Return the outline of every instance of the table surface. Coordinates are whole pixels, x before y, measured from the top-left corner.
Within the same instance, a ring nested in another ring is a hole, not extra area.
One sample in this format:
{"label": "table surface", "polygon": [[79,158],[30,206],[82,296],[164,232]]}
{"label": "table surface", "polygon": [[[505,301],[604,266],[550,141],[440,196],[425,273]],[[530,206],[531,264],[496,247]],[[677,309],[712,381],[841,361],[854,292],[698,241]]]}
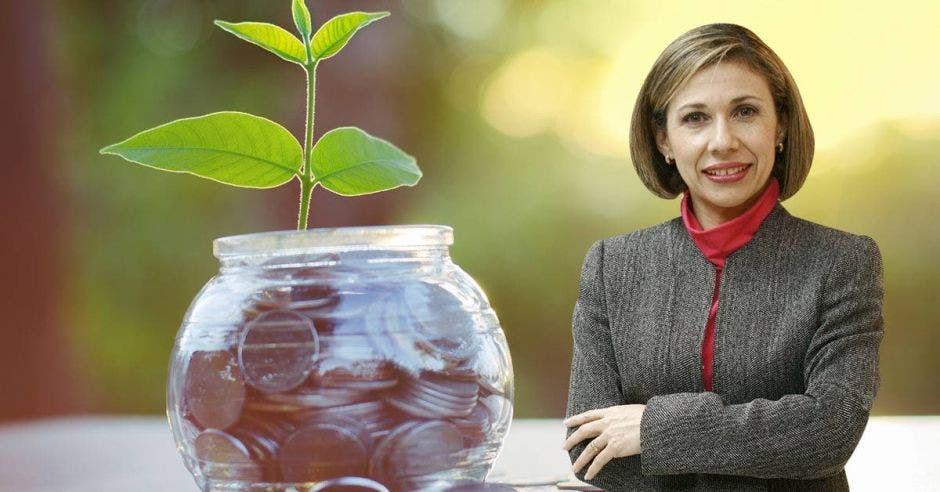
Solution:
{"label": "table surface", "polygon": [[[159,417],[93,416],[50,419],[0,426],[0,491],[35,492],[112,492],[132,490],[137,492],[198,491],[197,487],[177,454],[166,420]],[[940,416],[873,416],[846,469],[852,491],[915,490],[940,490]],[[564,432],[560,419],[518,419],[513,422],[504,447],[490,475],[491,480],[507,483],[551,483],[573,479],[567,454],[561,448]],[[555,490],[555,486],[541,486],[523,490]]]}

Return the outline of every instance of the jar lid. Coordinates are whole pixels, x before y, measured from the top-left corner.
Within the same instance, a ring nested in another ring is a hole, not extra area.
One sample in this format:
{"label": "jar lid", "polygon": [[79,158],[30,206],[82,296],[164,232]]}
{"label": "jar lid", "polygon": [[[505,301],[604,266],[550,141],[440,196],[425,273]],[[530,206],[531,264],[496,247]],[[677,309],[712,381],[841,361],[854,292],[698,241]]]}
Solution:
{"label": "jar lid", "polygon": [[280,254],[379,249],[389,249],[446,246],[453,244],[453,230],[450,226],[434,225],[395,225],[393,226],[377,226],[326,228],[302,230],[266,232],[224,237],[216,239],[213,243],[214,255],[220,259],[227,257],[263,254],[275,252]]}

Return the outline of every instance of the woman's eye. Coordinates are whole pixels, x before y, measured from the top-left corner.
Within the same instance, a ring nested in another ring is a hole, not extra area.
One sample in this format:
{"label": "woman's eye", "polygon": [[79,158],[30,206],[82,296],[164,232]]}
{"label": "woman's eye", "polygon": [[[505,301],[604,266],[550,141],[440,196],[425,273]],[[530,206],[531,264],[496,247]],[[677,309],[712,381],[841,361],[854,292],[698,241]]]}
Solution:
{"label": "woman's eye", "polygon": [[699,123],[704,121],[705,117],[703,113],[698,112],[694,112],[686,115],[681,120],[686,123]]}
{"label": "woman's eye", "polygon": [[757,114],[757,112],[756,108],[748,106],[747,106],[740,108],[738,111],[739,115],[746,118],[749,117],[753,116]]}

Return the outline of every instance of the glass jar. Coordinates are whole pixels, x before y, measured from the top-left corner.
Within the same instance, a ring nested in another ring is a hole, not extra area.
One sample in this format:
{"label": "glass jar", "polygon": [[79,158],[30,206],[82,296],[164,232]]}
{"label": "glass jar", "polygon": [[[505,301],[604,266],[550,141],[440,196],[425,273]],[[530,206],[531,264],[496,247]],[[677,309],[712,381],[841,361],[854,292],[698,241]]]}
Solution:
{"label": "glass jar", "polygon": [[450,260],[448,248],[453,241],[451,228],[443,226],[388,226],[262,233],[216,239],[213,249],[221,270],[198,294],[184,317],[171,357],[166,410],[179,451],[201,490],[328,490],[337,483],[336,490],[444,490],[451,485],[483,482],[497,456],[512,418],[513,376],[506,338],[483,292],[474,280]]}

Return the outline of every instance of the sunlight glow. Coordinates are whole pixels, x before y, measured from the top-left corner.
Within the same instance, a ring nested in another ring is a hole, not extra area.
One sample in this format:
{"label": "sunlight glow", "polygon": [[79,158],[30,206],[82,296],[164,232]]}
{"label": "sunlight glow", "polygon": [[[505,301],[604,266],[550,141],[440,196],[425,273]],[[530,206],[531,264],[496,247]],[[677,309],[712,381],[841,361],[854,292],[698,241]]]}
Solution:
{"label": "sunlight glow", "polygon": [[[940,116],[940,64],[934,63],[936,46],[940,45],[940,4],[909,2],[871,5],[863,9],[851,2],[757,2],[731,1],[703,4],[686,0],[657,9],[629,9],[630,1],[583,3],[580,9],[553,3],[544,7],[541,23],[551,27],[563,16],[570,27],[557,35],[572,37],[512,54],[492,76],[481,99],[481,114],[495,129],[514,137],[528,137],[552,130],[564,142],[596,155],[627,157],[627,131],[635,95],[654,60],[669,41],[690,28],[710,22],[733,22],[747,26],[760,36],[783,58],[798,84],[813,123],[818,151],[837,147],[866,128],[881,121]],[[631,15],[620,22],[599,22],[598,11],[611,10]],[[607,46],[597,45],[606,36]],[[545,25],[540,31],[551,32]]]}
{"label": "sunlight glow", "polygon": [[566,64],[551,52],[545,49],[535,48],[521,53],[508,60],[490,79],[484,91],[481,108],[484,118],[495,128],[508,135],[516,137],[524,137],[538,134],[548,129],[565,106],[571,103],[571,78]]}

